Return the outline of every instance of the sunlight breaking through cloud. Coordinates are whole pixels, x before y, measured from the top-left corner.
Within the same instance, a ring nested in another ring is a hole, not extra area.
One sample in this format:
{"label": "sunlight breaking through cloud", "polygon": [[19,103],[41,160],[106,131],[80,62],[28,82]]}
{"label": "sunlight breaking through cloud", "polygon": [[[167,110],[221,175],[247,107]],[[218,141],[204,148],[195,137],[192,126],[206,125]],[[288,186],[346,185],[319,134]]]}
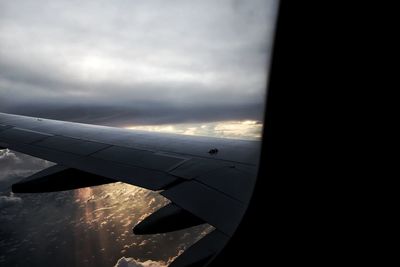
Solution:
{"label": "sunlight breaking through cloud", "polygon": [[262,128],[263,126],[261,122],[252,120],[247,120],[243,121],[226,121],[218,122],[202,123],[180,124],[163,125],[127,126],[126,129],[143,130],[157,132],[174,133],[188,135],[196,135],[217,137],[228,138],[241,139],[260,140],[262,133]]}

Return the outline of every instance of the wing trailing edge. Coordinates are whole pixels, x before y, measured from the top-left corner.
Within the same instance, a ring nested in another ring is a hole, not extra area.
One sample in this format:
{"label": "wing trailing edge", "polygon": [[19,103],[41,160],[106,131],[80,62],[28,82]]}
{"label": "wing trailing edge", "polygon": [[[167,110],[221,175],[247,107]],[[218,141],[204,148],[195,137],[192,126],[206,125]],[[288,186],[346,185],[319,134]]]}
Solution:
{"label": "wing trailing edge", "polygon": [[116,182],[117,181],[104,177],[72,168],[65,167],[60,165],[55,165],[39,172],[17,183],[12,185],[12,192],[17,193],[35,193],[52,192],[70,190],[79,188],[99,185]]}
{"label": "wing trailing edge", "polygon": [[180,230],[199,225],[206,223],[205,221],[201,219],[189,212],[179,207],[172,203],[170,203],[147,217],[142,221],[134,227],[133,232],[137,235],[152,234],[156,234],[163,233]]}

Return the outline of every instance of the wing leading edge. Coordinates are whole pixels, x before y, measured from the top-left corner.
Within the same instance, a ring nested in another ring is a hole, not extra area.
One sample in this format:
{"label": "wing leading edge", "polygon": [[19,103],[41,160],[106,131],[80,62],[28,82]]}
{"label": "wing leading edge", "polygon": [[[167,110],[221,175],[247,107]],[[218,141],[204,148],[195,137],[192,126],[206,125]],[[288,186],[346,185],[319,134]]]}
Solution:
{"label": "wing leading edge", "polygon": [[220,250],[233,234],[241,220],[251,196],[256,179],[260,145],[259,141],[240,140],[148,132],[38,118],[0,113],[0,148],[7,148],[59,164],[42,171],[14,185],[13,192],[43,192],[67,190],[119,181],[153,190],[160,190],[162,195],[171,200],[172,204],[166,206],[139,223],[134,230],[136,234],[158,233],[182,229],[207,222],[216,228],[212,233],[195,244],[173,262],[171,266],[184,266],[195,262],[206,263]]}

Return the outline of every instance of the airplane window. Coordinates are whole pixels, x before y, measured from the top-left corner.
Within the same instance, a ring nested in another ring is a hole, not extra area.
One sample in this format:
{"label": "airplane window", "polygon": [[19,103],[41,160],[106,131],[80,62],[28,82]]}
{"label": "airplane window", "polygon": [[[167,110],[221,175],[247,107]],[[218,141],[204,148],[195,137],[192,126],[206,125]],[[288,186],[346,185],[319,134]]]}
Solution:
{"label": "airplane window", "polygon": [[[183,265],[193,260],[184,253],[201,240],[207,240],[198,249],[203,252],[211,244],[224,243],[235,230],[249,199],[254,182],[261,136],[267,79],[278,0],[129,1],[125,0],[72,1],[68,0],[8,1],[0,0],[0,266],[172,266],[180,257]],[[214,255],[204,255],[192,261],[205,262]],[[235,223],[224,221],[223,216],[234,218]]]}

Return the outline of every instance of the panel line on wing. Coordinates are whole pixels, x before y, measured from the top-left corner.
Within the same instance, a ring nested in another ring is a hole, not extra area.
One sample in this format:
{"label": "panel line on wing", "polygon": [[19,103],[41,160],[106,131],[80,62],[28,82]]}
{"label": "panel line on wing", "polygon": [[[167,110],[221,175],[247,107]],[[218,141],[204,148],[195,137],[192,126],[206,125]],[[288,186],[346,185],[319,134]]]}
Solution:
{"label": "panel line on wing", "polygon": [[106,149],[98,153],[93,154],[92,157],[111,161],[119,163],[123,163],[128,165],[155,170],[162,171],[166,173],[168,169],[175,165],[185,160],[179,157],[169,156],[165,154],[159,154],[147,151],[138,151],[135,149],[123,147],[113,146],[108,149]]}
{"label": "panel line on wing", "polygon": [[123,182],[153,190],[160,190],[175,182],[178,178],[162,171],[140,167],[130,165],[116,162],[112,162],[92,157],[81,156],[71,153],[53,150],[47,148],[25,144],[10,143],[8,146],[9,149],[14,150],[36,157],[58,163],[71,168],[76,168],[85,171],[100,175]]}
{"label": "panel line on wing", "polygon": [[47,148],[56,150],[57,151],[70,153],[82,156],[89,156],[107,148],[111,147],[112,145],[96,142],[88,141],[80,139],[66,137],[58,135],[55,135],[43,140],[38,141],[33,144],[35,145]]}
{"label": "panel line on wing", "polygon": [[235,230],[245,211],[247,206],[241,202],[226,195],[210,187],[200,183],[197,181],[185,181],[160,193],[162,195],[170,200],[178,206],[192,213],[218,229],[224,232],[228,235],[232,235]]}
{"label": "panel line on wing", "polygon": [[52,134],[46,133],[44,132],[36,131],[28,129],[17,127],[13,127],[13,129],[18,130],[20,130],[26,132],[38,134],[45,135],[50,137],[51,136],[55,136]]}
{"label": "panel line on wing", "polygon": [[185,159],[182,161],[172,166],[167,170],[165,171],[169,173],[176,169],[182,165],[186,162],[190,160],[190,157],[189,159]]}
{"label": "panel line on wing", "polygon": [[15,127],[13,127],[0,132],[0,139],[5,139],[6,141],[13,142],[19,142],[29,144],[34,143],[34,142],[43,140],[53,135],[45,133],[40,132],[36,132]]}
{"label": "panel line on wing", "polygon": [[195,179],[201,183],[211,187],[226,194],[239,201],[245,204],[248,204],[251,198],[257,176],[253,174],[248,174],[244,172],[237,168],[230,168],[226,169],[221,169],[211,172],[207,175],[202,175]]}
{"label": "panel line on wing", "polygon": [[0,132],[1,132],[8,129],[13,128],[13,126],[8,125],[4,125],[0,124]]}
{"label": "panel line on wing", "polygon": [[194,179],[194,180],[200,184],[201,184],[206,187],[219,193],[226,196],[227,197],[231,199],[239,202],[244,205],[248,204],[242,200],[239,199],[215,187],[209,185],[200,180]]}
{"label": "panel line on wing", "polygon": [[[87,155],[85,156],[88,157],[89,157],[97,153],[110,148],[114,146],[113,145],[109,145],[105,147],[98,150]],[[105,145],[106,145],[108,144],[103,144]],[[100,143],[102,144],[104,143]]]}

